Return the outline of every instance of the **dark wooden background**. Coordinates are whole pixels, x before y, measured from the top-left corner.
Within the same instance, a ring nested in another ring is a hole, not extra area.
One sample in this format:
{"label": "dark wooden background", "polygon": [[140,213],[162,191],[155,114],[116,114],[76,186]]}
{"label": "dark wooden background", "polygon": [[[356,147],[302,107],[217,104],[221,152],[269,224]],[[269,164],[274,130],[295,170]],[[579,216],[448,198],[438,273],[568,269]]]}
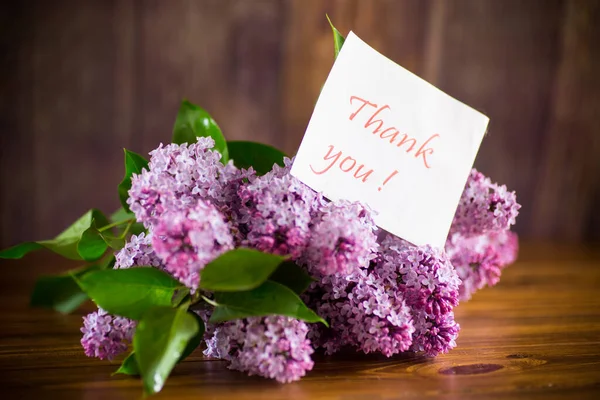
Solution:
{"label": "dark wooden background", "polygon": [[491,119],[490,132],[483,144],[475,166],[518,192],[523,208],[517,228],[524,238],[559,241],[596,241],[600,239],[600,55],[600,2],[589,0],[345,0],[333,1],[303,0],[199,0],[27,1],[3,2],[0,9],[0,246],[23,240],[51,237],[92,205],[110,211],[118,206],[116,187],[122,176],[122,147],[146,153],[161,141],[168,142],[178,104],[184,96],[210,110],[229,138],[264,141],[294,154],[333,59],[331,33],[324,14],[328,13],[344,35],[350,28],[375,48],[458,99],[486,113]]}

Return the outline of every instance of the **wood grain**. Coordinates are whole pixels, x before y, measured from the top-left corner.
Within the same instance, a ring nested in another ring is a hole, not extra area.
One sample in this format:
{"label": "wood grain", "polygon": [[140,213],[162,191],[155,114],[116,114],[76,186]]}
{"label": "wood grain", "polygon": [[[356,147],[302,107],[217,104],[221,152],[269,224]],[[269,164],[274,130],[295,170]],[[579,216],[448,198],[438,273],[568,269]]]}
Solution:
{"label": "wood grain", "polygon": [[[561,40],[561,58],[553,88],[554,92],[551,115],[547,125],[548,132],[541,146],[543,147],[540,179],[536,182],[535,204],[539,205],[533,227],[533,234],[539,237],[551,238],[559,233],[567,239],[573,241],[582,240],[595,231],[600,222],[600,217],[596,209],[600,202],[600,121],[597,117],[600,113],[600,102],[596,100],[600,89],[600,52],[590,51],[597,46],[600,36],[600,26],[592,21],[600,20],[600,2],[573,1],[568,3],[563,18],[563,28]],[[564,209],[570,209],[570,219],[553,218]],[[544,200],[560,192],[562,204]],[[572,140],[565,140],[565,136],[570,136]]]}
{"label": "wood grain", "polygon": [[169,139],[179,101],[186,97],[212,112],[228,138],[264,141],[293,154],[298,147],[320,91],[333,62],[332,35],[324,14],[328,13],[342,33],[353,30],[383,54],[491,117],[491,124],[475,165],[483,172],[517,192],[523,206],[516,230],[526,238],[571,242],[600,240],[600,141],[599,126],[600,2],[592,0],[217,0],[56,0],[27,0],[0,4],[0,248],[25,240],[50,238],[91,206],[110,212],[119,205],[115,188],[122,175],[122,146],[144,154]]}
{"label": "wood grain", "polygon": [[[405,355],[389,358],[348,352],[330,357],[317,356],[315,368],[300,382],[284,385],[228,370],[223,362],[204,359],[199,351],[177,367],[162,393],[155,398],[256,399],[320,399],[361,400],[413,398],[469,399],[473,398],[550,399],[596,399],[600,392],[600,299],[597,294],[600,287],[600,249],[594,248],[524,244],[519,261],[505,271],[499,285],[476,294],[472,301],[459,305],[456,315],[462,329],[456,350],[432,360],[415,355]],[[109,377],[118,364],[85,358],[79,345],[81,315],[59,315],[49,311],[27,309],[27,295],[37,274],[60,270],[67,266],[57,258],[40,253],[22,262],[0,262],[3,271],[15,271],[14,279],[0,281],[0,380],[4,398],[89,399],[119,399],[140,398],[141,386],[138,380],[121,376]]]}
{"label": "wood grain", "polygon": [[[556,68],[560,55],[561,14],[563,5],[562,1],[547,1],[542,8],[537,2],[508,1],[454,1],[446,4],[444,27],[439,33],[443,38],[436,83],[438,87],[459,100],[484,113],[490,118],[488,133],[483,141],[475,164],[480,170],[517,191],[519,201],[524,205],[519,216],[519,225],[528,233],[532,228],[532,216],[538,211],[533,199],[534,191],[529,189],[539,176],[538,167],[542,153],[538,149],[547,133],[546,119],[549,114]],[[504,29],[489,29],[493,26],[502,26]],[[551,218],[562,218],[558,215]]]}

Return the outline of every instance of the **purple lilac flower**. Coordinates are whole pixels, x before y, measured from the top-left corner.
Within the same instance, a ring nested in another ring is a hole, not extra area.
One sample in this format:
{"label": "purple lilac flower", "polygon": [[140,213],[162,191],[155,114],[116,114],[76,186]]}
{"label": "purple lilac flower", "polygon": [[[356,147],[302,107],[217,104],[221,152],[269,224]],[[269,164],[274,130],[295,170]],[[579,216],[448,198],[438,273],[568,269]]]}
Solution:
{"label": "purple lilac flower", "polygon": [[450,233],[460,233],[466,236],[476,235],[490,231],[508,230],[515,222],[520,206],[516,201],[515,192],[508,192],[506,186],[490,182],[492,181],[473,168],[470,175],[458,205],[451,228]]}
{"label": "purple lilac flower", "polygon": [[132,339],[136,324],[134,321],[124,317],[114,316],[99,308],[96,312],[92,312],[83,318],[84,324],[80,331],[84,334],[81,340],[82,347],[88,357],[96,357],[100,359],[111,359],[127,350],[128,346]]}
{"label": "purple lilac flower", "polygon": [[507,266],[514,263],[517,258],[519,250],[519,242],[518,235],[514,232],[508,230],[501,232],[492,232],[488,234],[488,239],[497,245],[499,249],[499,253],[500,261],[503,266]]}
{"label": "purple lilac flower", "polygon": [[370,211],[360,204],[344,201],[330,203],[322,207],[318,217],[313,219],[310,240],[303,260],[311,272],[323,275],[339,274],[348,275],[358,268],[366,268],[371,260],[376,257],[376,252],[378,247],[376,232],[377,228],[371,216]]}
{"label": "purple lilac flower", "polygon": [[454,312],[449,312],[438,317],[432,318],[428,317],[424,314],[420,313],[417,318],[415,324],[417,328],[414,336],[413,351],[420,351],[429,356],[435,356],[441,353],[446,353],[456,346],[456,341],[460,328],[459,324],[454,321]]}
{"label": "purple lilac flower", "polygon": [[459,326],[454,320],[453,308],[458,304],[458,289],[460,280],[444,253],[428,246],[416,247],[396,237],[389,235],[382,240],[381,250],[377,258],[372,261],[367,269],[358,269],[348,275],[337,274],[321,277],[320,282],[315,282],[303,297],[319,314],[330,322],[331,330],[316,325],[312,326],[309,337],[315,346],[324,348],[327,354],[332,354],[344,345],[354,346],[366,353],[376,351],[388,356],[408,350],[423,352],[427,355],[434,356],[455,347]]}
{"label": "purple lilac flower", "polygon": [[447,240],[446,250],[450,259],[462,281],[460,288],[460,300],[469,300],[476,291],[486,286],[493,286],[498,283],[503,268],[515,260],[518,250],[518,242],[517,235],[509,231],[501,231],[499,232],[491,232],[475,236],[466,237],[460,234],[454,234]]}
{"label": "purple lilac flower", "polygon": [[199,201],[195,206],[186,210],[167,212],[159,218],[154,229],[152,237],[152,245],[157,255],[164,263],[165,269],[187,286],[194,290],[199,286],[199,272],[208,263],[221,254],[233,248],[233,239],[229,226],[224,217],[214,206],[203,201]]}
{"label": "purple lilac flower", "polygon": [[157,256],[152,247],[152,233],[147,234],[142,232],[138,235],[132,235],[130,239],[120,251],[116,253],[115,258],[116,258],[115,267],[123,269],[135,266],[151,266],[163,269],[163,265],[161,259]]}
{"label": "purple lilac flower", "polygon": [[330,324],[329,330],[316,324],[311,326],[309,336],[316,345],[323,348],[327,354],[332,354],[347,345],[354,346],[365,353],[378,352],[388,357],[407,350],[411,347],[414,328],[411,315],[402,294],[391,287],[387,288],[377,284],[375,275],[359,270],[352,277],[326,276],[313,285],[306,297],[313,299],[312,304],[320,315],[328,320]]}
{"label": "purple lilac flower", "polygon": [[262,251],[282,255],[289,255],[298,259],[308,244],[310,230],[311,214],[316,206],[317,194],[307,186],[289,174],[290,159],[286,159],[287,166],[283,168],[275,165],[273,170],[263,176],[251,178],[249,182],[241,185],[238,194],[241,202],[237,220],[240,233],[245,236],[242,241],[243,245],[256,248]]}
{"label": "purple lilac flower", "polygon": [[434,356],[440,353],[444,353],[456,346],[455,339],[458,334],[459,326],[454,320],[453,309],[458,303],[460,280],[456,272],[443,252],[429,246],[414,246],[403,240],[390,235],[382,241],[382,256],[373,274],[377,279],[377,285],[385,287],[395,287],[403,294],[407,305],[411,310],[415,332],[413,336],[412,350],[422,352],[429,356]]}
{"label": "purple lilac flower", "polygon": [[153,226],[161,215],[170,210],[183,210],[193,206],[199,200],[208,200],[224,211],[228,209],[229,205],[236,193],[238,184],[249,176],[253,175],[253,171],[238,170],[231,161],[225,165],[220,162],[221,156],[219,152],[211,150],[214,146],[214,139],[200,136],[196,143],[179,145],[175,144],[161,145],[150,153],[151,157],[148,168],[143,170],[141,174],[133,176],[128,202],[138,221],[143,223],[147,227]]}
{"label": "purple lilac flower", "polygon": [[241,201],[238,195],[238,191],[242,185],[248,182],[256,176],[256,173],[252,167],[248,169],[239,169],[230,162],[223,167],[218,178],[218,190],[215,190],[210,199],[225,216],[231,221],[234,221],[241,206]]}
{"label": "purple lilac flower", "polygon": [[227,322],[217,325],[212,336],[207,341],[207,348],[204,353],[206,356],[219,358],[230,361],[229,368],[246,372],[250,375],[257,375],[277,380],[282,383],[292,382],[299,379],[312,369],[314,364],[311,358],[313,350],[307,337],[308,327],[304,322],[291,318],[279,316],[268,317],[255,317]]}

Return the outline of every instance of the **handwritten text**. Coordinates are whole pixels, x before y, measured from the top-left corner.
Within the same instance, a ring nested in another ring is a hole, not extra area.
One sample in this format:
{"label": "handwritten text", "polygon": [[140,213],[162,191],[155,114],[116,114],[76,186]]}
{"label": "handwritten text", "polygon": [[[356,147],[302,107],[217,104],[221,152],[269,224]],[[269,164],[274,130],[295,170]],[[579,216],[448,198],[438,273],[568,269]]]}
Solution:
{"label": "handwritten text", "polygon": [[[406,133],[401,133],[396,127],[387,125],[383,118],[383,112],[392,110],[389,105],[384,105],[380,106],[367,100],[354,96],[350,96],[350,105],[360,105],[349,117],[349,120],[358,122],[357,117],[363,117],[362,121],[367,120],[364,124],[364,129],[372,129],[372,134],[379,135],[380,139],[388,140],[390,144],[400,148],[406,149],[406,153],[410,153],[418,144],[417,139],[411,137]],[[427,156],[431,156],[434,152],[434,148],[429,144],[436,138],[441,136],[438,134],[434,134],[426,140],[420,145],[414,154],[415,159],[421,157],[422,162],[427,169],[431,168]]]}

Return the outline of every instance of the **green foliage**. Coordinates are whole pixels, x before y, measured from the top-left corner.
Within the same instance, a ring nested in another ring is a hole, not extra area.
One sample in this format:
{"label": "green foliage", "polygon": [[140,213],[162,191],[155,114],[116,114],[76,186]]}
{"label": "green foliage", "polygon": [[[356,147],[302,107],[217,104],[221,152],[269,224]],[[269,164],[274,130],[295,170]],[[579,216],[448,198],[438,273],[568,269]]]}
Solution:
{"label": "green foliage", "polygon": [[[125,173],[118,190],[121,207],[108,218],[98,210],[92,209],[52,240],[23,243],[0,252],[0,258],[20,258],[32,251],[45,248],[70,259],[89,261],[89,265],[58,275],[41,277],[37,281],[31,296],[31,306],[52,308],[63,313],[72,312],[88,297],[109,313],[138,321],[133,341],[133,349],[114,374],[141,375],[146,394],[152,394],[161,390],[175,364],[182,361],[201,345],[205,329],[204,321],[188,308],[203,298],[214,307],[210,322],[218,322],[254,316],[283,315],[311,322],[327,323],[305,305],[299,296],[312,283],[312,278],[298,265],[284,257],[246,248],[238,248],[223,254],[201,269],[199,290],[195,293],[165,272],[153,267],[140,267],[125,269],[112,269],[116,257],[105,255],[109,249],[118,250],[123,247],[129,234],[138,234],[146,230],[135,219],[126,202],[133,174],[138,174],[148,167],[148,161],[140,155],[124,149]],[[187,101],[182,101],[173,130],[173,143],[195,143],[197,137],[212,137],[215,142],[214,150],[221,152],[223,164],[231,157],[238,168],[253,167],[259,175],[267,173],[276,164],[283,166],[284,153],[268,145],[244,141],[234,141],[227,143],[218,125],[205,110]],[[332,25],[337,55],[344,39]]]}
{"label": "green foliage", "polygon": [[35,307],[51,308],[59,312],[66,314],[70,313],[79,307],[88,297],[78,286],[71,276],[66,276],[41,276],[36,282],[30,300],[30,306]]}
{"label": "green foliage", "polygon": [[187,312],[187,303],[175,309],[168,307],[153,307],[147,310],[143,315],[137,326],[133,341],[133,346],[138,367],[141,374],[146,394],[152,394],[160,391],[174,366],[181,357],[188,344],[203,328],[199,323],[197,319]]}
{"label": "green foliage", "polygon": [[314,280],[306,273],[304,269],[297,265],[294,261],[289,260],[282,262],[269,278],[269,280],[279,283],[287,287],[299,295],[305,291]]}
{"label": "green foliage", "polygon": [[188,314],[195,318],[199,328],[198,332],[190,339],[178,361],[179,363],[186,359],[190,355],[200,346],[202,342],[204,337],[204,333],[205,329],[204,322],[201,317],[192,311],[188,311]]}
{"label": "green foliage", "polygon": [[[204,333],[204,322],[196,313],[189,311],[188,314],[195,318],[199,328],[196,334],[190,339],[182,353],[177,363],[181,362],[191,355],[195,349],[199,347],[202,342]],[[118,370],[112,374],[140,375],[139,368],[135,357],[135,353],[132,351],[124,360]]]}
{"label": "green foliage", "polygon": [[164,272],[152,267],[135,267],[137,268],[107,270],[92,272],[75,279],[79,285],[97,305],[110,313],[130,318],[138,321],[148,309],[155,306],[172,306],[172,301],[176,294],[189,290],[179,282]]}
{"label": "green foliage", "polygon": [[334,43],[334,55],[336,59],[344,43],[345,39],[332,23],[328,15],[326,15],[328,21],[331,27],[333,33]]}
{"label": "green foliage", "polygon": [[[54,243],[49,243],[45,246],[40,242],[25,242],[6,249],[0,251],[0,258],[9,259],[18,259],[29,253],[46,247],[52,250],[53,245],[59,248],[59,242],[57,241]],[[74,258],[78,260],[79,256],[76,252]],[[66,252],[65,252],[64,256],[69,258]],[[54,242],[52,241],[45,241],[48,242]]]}
{"label": "green foliage", "polygon": [[97,260],[104,254],[108,246],[101,232],[99,232],[95,225],[94,221],[91,227],[87,229],[83,232],[79,241],[77,244],[77,253],[85,260]]}
{"label": "green foliage", "polygon": [[220,291],[225,292],[250,290],[257,287],[267,280],[277,267],[286,257],[270,254],[247,248],[238,248],[230,251],[223,254],[211,262],[201,271],[200,288],[210,291]]}
{"label": "green foliage", "polygon": [[221,162],[226,164],[229,159],[229,154],[226,140],[217,124],[207,111],[188,101],[184,100],[181,104],[180,108],[178,112],[173,130],[173,135],[172,142],[176,144],[190,143],[195,143],[197,137],[211,137],[215,142],[214,149],[218,151],[222,155]]}
{"label": "green foliage", "polygon": [[[22,257],[32,251],[44,248],[48,249],[64,257],[75,260],[79,260],[94,261],[100,258],[106,249],[106,243],[101,244],[97,234],[97,230],[96,226],[103,226],[108,224],[107,218],[98,209],[92,209],[86,213],[54,239],[34,242],[25,242],[4,250],[0,251],[0,258],[17,259]],[[104,248],[102,252],[99,251]]]}
{"label": "green foliage", "polygon": [[130,219],[135,219],[135,216],[132,212],[125,209],[121,207],[111,214],[109,218],[111,223],[113,223]]}
{"label": "green foliage", "polygon": [[228,141],[229,154],[235,165],[239,168],[246,168],[253,167],[258,175],[264,175],[272,169],[274,164],[284,166],[284,161],[285,154],[279,150],[271,146],[261,143],[246,141]]}
{"label": "green foliage", "polygon": [[91,209],[62,232],[54,240],[65,240],[73,238],[79,239],[82,233],[90,227],[95,220],[97,226],[103,226],[108,224],[108,220],[101,211],[95,209]]}
{"label": "green foliage", "polygon": [[67,314],[78,308],[89,297],[81,289],[74,279],[74,275],[78,280],[85,274],[94,271],[111,268],[114,262],[114,257],[110,255],[107,259],[72,270],[62,274],[45,276],[38,278],[33,289],[30,300],[30,306],[35,307],[51,308],[59,312]]}
{"label": "green foliage", "polygon": [[137,359],[136,361],[135,353],[132,351],[123,361],[121,365],[112,375],[121,374],[139,376],[140,374],[139,368],[137,364]]}
{"label": "green foliage", "polygon": [[250,291],[234,292],[219,292],[215,293],[215,304],[217,304],[210,319],[211,322],[218,322],[254,316],[283,315],[303,320],[309,322],[321,322],[327,325],[324,320],[306,306],[298,296],[290,289],[276,282],[271,281],[267,281],[260,286]]}
{"label": "green foliage", "polygon": [[142,156],[134,152],[124,149],[125,174],[122,181],[118,186],[118,192],[120,201],[124,211],[129,213],[130,209],[126,201],[128,197],[128,192],[131,187],[131,179],[133,174],[140,174],[144,168],[148,168],[148,161]]}
{"label": "green foliage", "polygon": [[110,223],[121,223],[120,225],[116,226],[116,228],[119,234],[123,234],[126,230],[128,226],[129,228],[128,233],[134,235],[138,235],[146,230],[142,223],[135,222],[135,216],[132,212],[128,211],[121,207],[112,214],[110,216]]}
{"label": "green foliage", "polygon": [[89,298],[79,287],[72,277],[74,275],[81,277],[85,273],[101,269],[98,264],[93,264],[83,268],[59,275],[49,276],[41,276],[36,282],[30,300],[30,306],[35,307],[51,308],[66,314],[71,312],[78,308],[81,303]]}

